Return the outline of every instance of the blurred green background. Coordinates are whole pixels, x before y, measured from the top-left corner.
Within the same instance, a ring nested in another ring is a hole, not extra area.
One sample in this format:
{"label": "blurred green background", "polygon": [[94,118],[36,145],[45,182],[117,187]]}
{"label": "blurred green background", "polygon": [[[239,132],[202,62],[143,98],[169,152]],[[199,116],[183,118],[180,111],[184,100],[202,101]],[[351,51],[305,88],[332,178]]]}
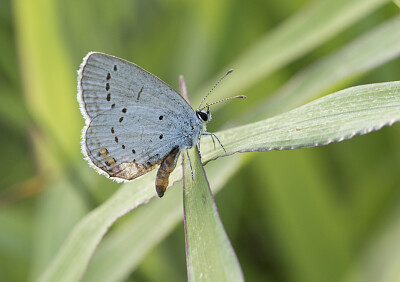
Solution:
{"label": "blurred green background", "polygon": [[[190,96],[195,105],[221,74],[231,67],[240,72],[241,65],[237,59],[270,34],[279,34],[279,28],[302,11],[326,1],[281,0],[277,1],[210,1],[157,0],[137,1],[113,1],[1,0],[0,5],[0,149],[3,160],[0,165],[0,281],[34,281],[45,268],[77,221],[108,198],[119,185],[99,175],[85,163],[80,152],[80,132],[84,124],[76,99],[77,69],[88,51],[100,51],[132,61],[159,77],[177,90],[179,74],[184,75]],[[344,142],[316,148],[248,154],[242,167],[228,182],[216,198],[221,217],[248,281],[400,281],[400,125],[395,126]],[[280,65],[273,71],[247,84],[240,92],[228,95],[245,94],[249,99],[227,103],[213,111],[213,121],[207,126],[210,132],[243,123],[256,106],[275,93],[293,76],[383,23],[399,15],[399,8],[392,2],[367,0],[364,5],[370,7],[361,15],[354,15],[354,22]],[[163,241],[155,246],[124,281],[186,281],[186,271],[183,223],[179,223]],[[354,85],[399,80],[400,62],[397,55],[365,72],[350,75],[320,92],[319,96]],[[255,57],[260,61],[275,55],[265,50],[265,56]],[[303,37],[300,32],[292,42],[295,50],[298,37]],[[232,75],[226,79],[240,81],[240,77]],[[352,10],[339,13],[352,15]]]}

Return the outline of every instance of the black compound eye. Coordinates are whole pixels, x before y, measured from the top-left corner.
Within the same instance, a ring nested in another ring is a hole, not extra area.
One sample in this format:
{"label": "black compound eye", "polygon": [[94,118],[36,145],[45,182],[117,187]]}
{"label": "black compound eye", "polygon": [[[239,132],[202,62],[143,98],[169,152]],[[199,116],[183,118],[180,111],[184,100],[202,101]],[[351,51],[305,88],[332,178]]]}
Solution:
{"label": "black compound eye", "polygon": [[199,110],[197,110],[196,113],[197,117],[202,120],[205,121],[209,120],[208,119],[208,115],[205,113]]}

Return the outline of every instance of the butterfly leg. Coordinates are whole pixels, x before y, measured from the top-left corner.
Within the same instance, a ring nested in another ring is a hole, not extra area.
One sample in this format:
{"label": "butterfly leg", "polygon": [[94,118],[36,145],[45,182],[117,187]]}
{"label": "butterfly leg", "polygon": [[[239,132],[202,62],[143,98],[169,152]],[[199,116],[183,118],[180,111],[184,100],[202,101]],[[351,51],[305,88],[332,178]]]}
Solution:
{"label": "butterfly leg", "polygon": [[213,142],[214,149],[214,151],[216,147],[215,144],[214,136],[212,135],[210,135]]}
{"label": "butterfly leg", "polygon": [[191,161],[189,155],[188,150],[186,147],[186,152],[189,163],[191,169],[192,181],[194,179],[192,165],[191,166]]}
{"label": "butterfly leg", "polygon": [[207,132],[203,132],[202,135],[209,135],[211,136],[214,143],[214,149],[215,147],[215,142],[213,138],[214,137],[216,138],[220,145],[223,149],[226,153],[226,151],[224,147],[217,136],[213,133]]}

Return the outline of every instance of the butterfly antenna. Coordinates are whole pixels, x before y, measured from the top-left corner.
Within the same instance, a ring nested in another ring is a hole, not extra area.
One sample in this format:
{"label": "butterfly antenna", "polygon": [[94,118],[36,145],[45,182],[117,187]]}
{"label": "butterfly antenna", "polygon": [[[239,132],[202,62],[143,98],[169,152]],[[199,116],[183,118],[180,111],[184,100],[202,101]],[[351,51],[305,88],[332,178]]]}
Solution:
{"label": "butterfly antenna", "polygon": [[205,108],[218,103],[221,102],[232,99],[241,98],[247,98],[247,97],[243,95],[240,95],[232,97],[222,99],[217,101],[210,104],[206,104],[208,105],[200,109],[201,110],[203,110]]}
{"label": "butterfly antenna", "polygon": [[227,71],[217,82],[211,89],[203,99],[200,104],[198,108],[200,109],[201,106],[204,101],[209,95],[216,87],[225,77],[233,71],[233,69],[231,69]]}

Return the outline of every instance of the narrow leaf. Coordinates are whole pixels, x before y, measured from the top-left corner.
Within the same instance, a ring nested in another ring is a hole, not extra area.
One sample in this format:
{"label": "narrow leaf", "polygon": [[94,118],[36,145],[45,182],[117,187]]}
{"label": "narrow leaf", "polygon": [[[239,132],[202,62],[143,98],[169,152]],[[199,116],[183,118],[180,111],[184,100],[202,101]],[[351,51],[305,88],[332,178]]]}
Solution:
{"label": "narrow leaf", "polygon": [[[273,116],[301,105],[310,100],[315,98],[322,93],[346,80],[350,79],[382,65],[387,62],[396,58],[400,55],[400,44],[396,43],[400,41],[400,17],[398,16],[386,21],[377,27],[367,32],[347,45],[330,55],[305,69],[296,75],[290,80],[277,92],[273,96],[266,99],[256,109],[252,109],[251,116],[246,119],[252,121]],[[243,117],[241,119],[243,123]]]}
{"label": "narrow leaf", "polygon": [[[336,1],[325,0],[321,1],[312,1],[307,6],[271,32],[267,33],[255,43],[252,47],[247,49],[234,61],[227,66],[224,71],[231,68],[235,68],[235,71],[228,80],[224,81],[224,87],[217,88],[213,96],[216,100],[221,98],[239,94],[245,89],[251,86],[272,73],[315,48],[347,28],[376,9],[389,2],[388,0],[355,0],[351,1],[343,0]],[[198,91],[197,97],[203,97],[204,93],[208,93],[209,87],[221,76],[218,73],[217,77],[206,83],[204,87]]]}
{"label": "narrow leaf", "polygon": [[[79,135],[81,124],[75,96],[71,94],[76,92],[76,77],[75,72],[76,66],[72,65],[71,61],[68,57],[67,45],[62,39],[60,22],[57,16],[57,5],[55,1],[46,0],[30,1],[14,0],[13,4],[19,55],[22,76],[27,107],[35,123],[41,128],[41,132],[51,141],[51,145],[47,150],[54,149],[49,155],[55,159],[58,155],[57,162],[71,156],[77,157],[80,153],[77,149],[79,142]],[[39,164],[43,167],[54,170],[47,160],[40,159]]]}
{"label": "narrow leaf", "polygon": [[400,258],[400,210],[397,205],[385,218],[383,225],[370,240],[370,243],[355,264],[349,273],[349,276],[342,280],[348,282],[373,282],[377,281],[384,282],[389,282],[400,281],[400,270],[399,266]]}
{"label": "narrow leaf", "polygon": [[[123,281],[129,274],[141,261],[148,252],[165,237],[168,235],[180,220],[182,216],[182,198],[181,194],[182,184],[180,182],[174,184],[165,194],[162,199],[155,199],[147,204],[133,211],[125,222],[105,238],[101,243],[89,265],[88,270],[84,276],[83,281],[91,281],[95,282],[110,281]],[[155,193],[154,186],[154,182],[149,189]]]}
{"label": "narrow leaf", "polygon": [[[81,278],[95,249],[109,228],[117,219],[130,211],[140,205],[148,202],[151,198],[156,196],[154,188],[155,171],[151,171],[146,177],[142,177],[136,180],[135,183],[126,184],[102,205],[91,212],[79,222],[72,232],[55,258],[40,278],[39,281],[76,281]],[[175,171],[171,176],[171,184],[175,180],[179,179],[179,174]],[[143,187],[153,187],[153,189],[140,189]]]}
{"label": "narrow leaf", "polygon": [[203,151],[203,161],[207,162],[221,156],[229,155],[238,152],[280,150],[301,148],[318,146],[340,141],[351,138],[356,135],[362,135],[400,121],[400,81],[366,85],[349,88],[318,99],[286,113],[254,123],[216,133],[224,145],[226,152],[219,148],[214,151],[212,142],[203,138],[201,147]]}
{"label": "narrow leaf", "polygon": [[51,261],[62,245],[70,231],[88,211],[81,193],[76,189],[66,176],[59,175],[47,184],[43,192],[39,195],[37,207],[35,214],[35,233],[32,241],[33,251],[33,260],[30,266],[30,281],[35,281]]}
{"label": "narrow leaf", "polygon": [[210,187],[201,163],[197,147],[189,150],[189,155],[191,162],[191,166],[188,162],[187,156],[184,153],[184,211],[187,259],[188,277],[188,281],[243,281],[244,279],[239,263],[221,222]]}
{"label": "narrow leaf", "polygon": [[[85,275],[83,281],[103,282],[110,281],[124,281],[129,275],[138,265],[152,248],[158,244],[160,240],[168,235],[171,231],[183,218],[182,205],[182,187],[181,183],[177,183],[169,189],[161,200],[155,199],[139,209],[132,212],[129,216],[123,223],[118,225],[114,231],[103,239],[96,251]],[[242,163],[242,155],[236,155],[213,162],[207,165],[208,176],[212,184],[213,193],[217,193],[225,184],[234,173],[238,170]],[[141,187],[141,189],[148,189],[154,192],[154,185],[152,182],[150,187]],[[180,174],[181,168],[175,168]]]}

